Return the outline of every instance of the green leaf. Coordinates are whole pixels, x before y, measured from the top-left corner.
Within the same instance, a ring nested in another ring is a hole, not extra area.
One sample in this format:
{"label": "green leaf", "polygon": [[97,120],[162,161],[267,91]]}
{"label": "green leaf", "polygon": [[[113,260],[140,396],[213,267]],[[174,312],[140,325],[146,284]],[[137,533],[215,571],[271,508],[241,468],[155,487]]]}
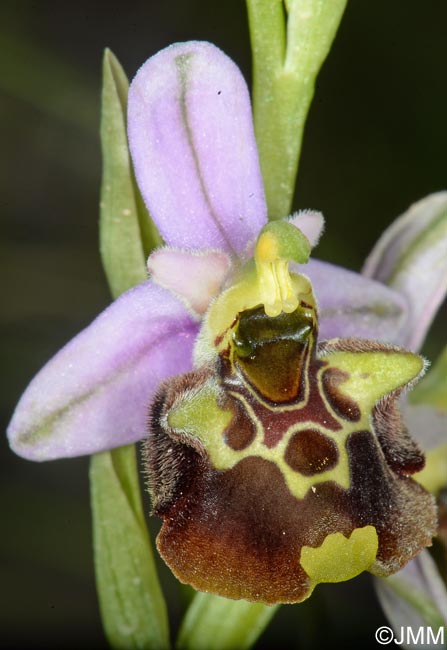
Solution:
{"label": "green leaf", "polygon": [[[122,650],[163,650],[169,648],[168,620],[164,599],[159,584],[150,541],[143,514],[134,445],[92,456],[90,472],[96,580],[102,618],[106,634],[112,647]],[[103,62],[103,76],[101,138],[103,158],[103,171],[100,210],[100,249],[105,272],[114,298],[147,278],[146,256],[161,240],[147,212],[136,184],[127,144],[126,117],[128,82],[122,67],[110,51],[106,49]]]}
{"label": "green leaf", "polygon": [[158,581],[151,547],[144,519],[137,479],[135,452],[133,445],[93,456],[90,469],[95,565],[100,606],[105,632],[112,647],[121,650],[164,650],[169,648],[169,638],[167,612]]}
{"label": "green leaf", "polygon": [[198,593],[193,600],[187,611],[180,630],[177,644],[178,650],[246,650],[251,648],[266,627],[277,610],[277,606],[268,606],[258,603],[252,603],[245,601],[236,601],[204,593]]}
{"label": "green leaf", "polygon": [[116,297],[129,288],[145,280],[147,276],[145,261],[150,250],[162,242],[151,220],[136,185],[128,148],[126,124],[128,82],[124,72],[116,58],[110,51],[106,49],[103,61],[103,80],[101,130],[101,139],[103,162],[100,209],[100,250],[105,271],[113,296]]}
{"label": "green leaf", "polygon": [[332,44],[348,0],[289,0],[284,7],[282,2],[269,0],[247,0],[248,13],[253,56],[253,105],[255,129],[270,219],[280,219],[290,214],[305,123],[314,92],[316,78]]}

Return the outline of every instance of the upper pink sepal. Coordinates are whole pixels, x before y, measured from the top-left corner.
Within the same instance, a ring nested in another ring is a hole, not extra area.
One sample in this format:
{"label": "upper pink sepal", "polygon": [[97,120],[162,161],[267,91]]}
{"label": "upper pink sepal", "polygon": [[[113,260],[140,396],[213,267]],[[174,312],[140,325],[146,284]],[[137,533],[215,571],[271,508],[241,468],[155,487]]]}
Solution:
{"label": "upper pink sepal", "polygon": [[310,242],[312,248],[316,247],[323,232],[324,228],[324,218],[321,212],[310,210],[301,210],[293,214],[288,219],[288,221],[301,230]]}
{"label": "upper pink sepal", "polygon": [[243,252],[248,241],[256,237],[266,220],[266,207],[252,120],[250,100],[246,84],[237,66],[219,49],[209,43],[192,41],[172,45],[153,56],[140,68],[130,87],[128,105],[128,123],[129,143],[139,187],[152,217],[167,245],[183,248],[212,248],[238,254]]}

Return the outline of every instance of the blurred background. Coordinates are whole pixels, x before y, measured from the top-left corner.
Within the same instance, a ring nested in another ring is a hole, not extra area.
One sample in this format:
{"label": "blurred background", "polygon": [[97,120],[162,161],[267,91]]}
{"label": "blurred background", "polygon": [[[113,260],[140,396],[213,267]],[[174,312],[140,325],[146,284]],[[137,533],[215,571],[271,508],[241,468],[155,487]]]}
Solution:
{"label": "blurred background", "polygon": [[[148,57],[175,40],[202,39],[213,41],[237,62],[250,82],[250,52],[244,0],[213,2],[202,0],[154,0],[118,2],[2,0],[0,6],[1,276],[3,280],[0,345],[2,375],[0,414],[3,431],[23,389],[45,361],[107,305],[110,299],[98,254],[98,199],[101,165],[98,135],[102,52],[106,46],[112,49],[131,78]],[[322,209],[326,218],[326,233],[317,251],[319,257],[358,270],[381,231],[413,202],[446,185],[447,116],[446,42],[447,2],[406,0],[350,1],[332,52],[321,73],[304,140],[295,207]],[[101,628],[94,584],[88,487],[88,462],[87,458],[37,465],[13,456],[2,436],[0,440],[0,648],[107,648]],[[385,621],[376,601],[368,575],[345,584],[320,586],[306,604],[283,607],[256,648],[316,649],[330,644],[357,642],[364,648],[376,648],[374,630]],[[176,628],[186,597],[166,569],[160,566]],[[432,359],[440,349],[444,325],[438,317],[424,352]]]}

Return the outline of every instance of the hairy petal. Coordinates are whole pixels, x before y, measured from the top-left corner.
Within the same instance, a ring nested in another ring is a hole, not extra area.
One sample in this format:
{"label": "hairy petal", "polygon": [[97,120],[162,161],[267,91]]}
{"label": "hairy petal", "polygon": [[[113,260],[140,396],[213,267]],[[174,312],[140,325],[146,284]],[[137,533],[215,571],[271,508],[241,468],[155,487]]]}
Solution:
{"label": "hairy petal", "polygon": [[57,353],[35,377],[21,398],[8,428],[8,435],[11,446],[16,453],[31,460],[44,460],[88,454],[130,443],[144,437],[147,424],[147,410],[153,393],[162,379],[188,370],[191,365],[191,350],[197,331],[197,326],[179,301],[163,289],[148,281],[126,292],[103,312],[84,330]]}
{"label": "hairy petal", "polygon": [[365,278],[358,274],[325,262],[311,259],[307,265],[299,267],[299,271],[310,278],[319,304],[320,326],[320,339],[327,339],[337,337],[358,337],[398,344],[401,340],[401,334],[405,327],[407,316],[407,304],[405,298],[382,284]]}
{"label": "hairy petal", "polygon": [[428,196],[413,205],[385,231],[370,254],[363,269],[364,275],[387,284],[407,297],[410,309],[407,326],[400,343],[416,351],[421,345],[439,306],[445,297],[447,289],[447,192],[440,192]]}
{"label": "hairy petal", "polygon": [[200,316],[205,313],[212,299],[218,294],[231,267],[231,261],[229,256],[221,251],[192,251],[164,248],[153,252],[148,260],[148,269],[154,282],[178,295],[195,315]]}
{"label": "hairy petal", "polygon": [[141,67],[131,85],[129,93],[128,118],[129,142],[139,186],[152,217],[167,244],[178,247],[216,248],[233,253],[242,253],[249,241],[255,237],[266,220],[266,207],[252,122],[250,100],[245,82],[237,66],[219,49],[205,41],[173,44],[152,57]]}
{"label": "hairy petal", "polygon": [[324,218],[321,212],[310,210],[301,210],[293,214],[289,217],[288,221],[301,230],[310,242],[312,248],[314,248],[318,243],[324,229]]}

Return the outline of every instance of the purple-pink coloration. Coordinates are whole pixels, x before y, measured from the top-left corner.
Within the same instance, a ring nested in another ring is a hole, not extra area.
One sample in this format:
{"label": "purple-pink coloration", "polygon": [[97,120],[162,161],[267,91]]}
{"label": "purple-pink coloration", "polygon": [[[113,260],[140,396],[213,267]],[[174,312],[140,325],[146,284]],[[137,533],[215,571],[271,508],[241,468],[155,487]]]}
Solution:
{"label": "purple-pink coloration", "polygon": [[[180,249],[161,248],[150,255],[148,262],[148,270],[152,277],[153,281],[181,297],[191,311],[199,317],[206,312],[211,301],[219,292],[225,280],[231,269],[231,258],[222,251],[205,250],[192,253],[186,250]],[[179,269],[183,270],[180,274]]]}
{"label": "purple-pink coloration", "polygon": [[[125,293],[62,350],[38,374],[22,396],[7,431],[12,449],[28,459],[41,460],[92,453],[138,440],[146,436],[146,419],[150,401],[162,379],[188,371],[192,365],[192,350],[206,303],[226,280],[215,264],[214,285],[208,284],[204,301],[195,290],[185,291],[185,282],[190,272],[191,284],[197,281],[197,257],[214,249],[237,269],[266,220],[266,208],[254,135],[248,89],[236,65],[217,48],[208,43],[191,42],[173,45],[148,60],[140,70],[130,88],[128,121],[130,146],[139,186],[155,223],[168,245],[183,249],[181,264],[169,266],[171,278],[166,278],[166,264],[157,276],[157,252],[151,259],[154,278]],[[419,298],[411,293],[412,281],[407,281],[403,292],[346,270],[314,260],[302,270],[312,279],[321,314],[319,334],[326,338],[355,336],[395,343],[403,343],[417,325],[408,318],[407,304]],[[418,341],[426,332],[439,302],[439,279],[435,271],[427,266],[428,255],[424,255],[424,288],[428,294],[435,285],[437,300],[427,300],[423,330],[418,330]],[[323,226],[320,213],[309,213],[296,221],[314,244]],[[387,270],[393,266],[384,239],[379,254],[387,260]],[[368,268],[371,278],[380,277],[377,265]],[[188,264],[188,255],[196,260]],[[168,289],[157,286],[157,280]]]}
{"label": "purple-pink coloration", "polygon": [[362,273],[367,276],[388,284],[405,296],[409,305],[409,325],[400,342],[411,350],[418,350],[422,345],[433,318],[446,296],[447,276],[447,246],[446,237],[447,191],[433,194],[415,203],[384,232],[366,261]]}
{"label": "purple-pink coloration", "polygon": [[308,276],[312,283],[318,300],[320,320],[320,338],[347,337],[371,338],[373,334],[375,339],[395,344],[401,343],[403,334],[407,325],[407,300],[395,291],[373,280],[369,280],[354,272],[312,258],[307,265],[299,267],[299,272]]}
{"label": "purple-pink coloration", "polygon": [[[8,429],[11,444],[16,452],[32,460],[42,460],[93,453],[112,447],[137,441],[145,435],[147,423],[148,396],[152,395],[164,378],[187,371],[191,366],[191,352],[199,328],[179,300],[161,288],[148,281],[135,287],[114,302],[85,329],[56,354],[31,382],[19,403]],[[39,434],[34,432],[39,422]]]}
{"label": "purple-pink coloration", "polygon": [[207,43],[191,42],[172,46],[158,53],[140,68],[129,90],[129,141],[137,179],[148,208],[166,243],[171,246],[193,248],[217,248],[232,253],[242,254],[247,242],[256,237],[266,220],[266,206],[252,122],[249,93],[243,78],[235,64],[219,49]]}

